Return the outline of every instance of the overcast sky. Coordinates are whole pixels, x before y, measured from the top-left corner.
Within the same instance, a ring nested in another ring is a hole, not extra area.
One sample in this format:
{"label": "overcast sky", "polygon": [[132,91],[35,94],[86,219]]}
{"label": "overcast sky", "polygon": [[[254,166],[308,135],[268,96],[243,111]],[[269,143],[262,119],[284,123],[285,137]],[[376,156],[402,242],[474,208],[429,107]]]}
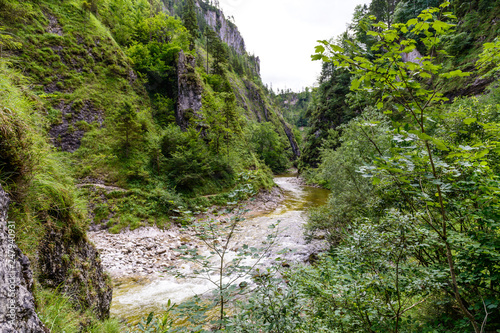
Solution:
{"label": "overcast sky", "polygon": [[272,86],[274,90],[289,88],[295,91],[299,91],[306,87],[314,85],[321,69],[321,62],[312,62],[310,59],[318,40],[329,39],[344,32],[353,15],[355,6],[359,4],[368,4],[371,0],[219,0],[222,9],[226,17],[233,16],[246,44],[247,51],[260,57],[261,63],[261,75],[264,83]]}

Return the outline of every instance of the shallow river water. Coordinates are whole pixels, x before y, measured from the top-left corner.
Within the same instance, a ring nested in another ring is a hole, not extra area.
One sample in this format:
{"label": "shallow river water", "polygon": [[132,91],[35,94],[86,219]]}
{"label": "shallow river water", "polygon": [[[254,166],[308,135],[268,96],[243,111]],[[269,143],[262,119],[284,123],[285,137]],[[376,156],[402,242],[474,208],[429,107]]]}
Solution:
{"label": "shallow river water", "polygon": [[[248,217],[241,224],[232,246],[240,246],[244,244],[256,247],[261,247],[262,241],[266,239],[269,232],[269,225],[279,223],[279,233],[274,247],[267,260],[267,265],[275,257],[277,252],[283,249],[289,249],[285,254],[281,254],[280,257],[290,262],[305,262],[311,254],[320,251],[325,245],[323,241],[317,240],[307,243],[303,236],[303,226],[306,222],[307,209],[324,204],[327,199],[329,191],[322,189],[303,185],[293,174],[275,177],[274,181],[284,192],[285,198],[275,210]],[[144,279],[140,280],[134,279],[122,280],[115,284],[111,309],[111,315],[133,322],[152,311],[158,311],[170,300],[177,304],[197,294],[207,293],[213,286],[207,281],[199,279],[177,279],[171,276],[166,275],[152,280]],[[187,271],[191,269],[190,263],[179,262],[178,267]],[[261,264],[266,265],[266,260]]]}

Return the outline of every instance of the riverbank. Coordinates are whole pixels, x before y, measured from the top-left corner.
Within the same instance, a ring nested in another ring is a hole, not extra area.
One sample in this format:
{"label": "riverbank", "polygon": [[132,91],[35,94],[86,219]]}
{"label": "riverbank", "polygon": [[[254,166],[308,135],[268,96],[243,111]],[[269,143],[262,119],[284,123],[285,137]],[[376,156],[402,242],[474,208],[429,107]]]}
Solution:
{"label": "riverbank", "polygon": [[[207,254],[207,248],[195,235],[183,229],[170,228],[165,231],[154,228],[142,228],[132,231],[126,231],[114,236],[102,231],[94,231],[91,236],[102,250],[102,259],[107,271],[111,274],[114,284],[111,312],[112,316],[125,319],[130,322],[135,322],[152,311],[160,311],[169,301],[179,304],[190,297],[207,293],[215,286],[205,278],[177,278],[168,273],[164,272],[165,268],[171,268],[189,275],[197,269],[196,264],[181,259],[175,250],[179,246],[197,250],[201,254]],[[270,233],[276,232],[275,242],[259,263],[263,267],[276,264],[276,259],[280,258],[279,265],[308,262],[312,254],[324,251],[328,245],[322,239],[305,240],[303,228],[307,221],[307,213],[310,208],[324,204],[328,197],[329,191],[305,185],[295,174],[279,175],[273,181],[278,185],[272,192],[263,192],[245,202],[247,211],[244,220],[240,222],[237,230],[231,237],[227,259],[230,260],[236,254],[234,250],[244,246],[251,248],[262,248]],[[216,211],[210,211],[202,218],[216,217]]]}
{"label": "riverbank", "polygon": [[[125,230],[115,235],[105,230],[89,231],[88,235],[99,251],[104,269],[109,273],[113,280],[128,279],[132,278],[137,279],[145,278],[152,279],[162,276],[166,268],[177,265],[180,254],[174,250],[185,245],[188,249],[199,248],[199,241],[191,232],[176,225],[172,225],[168,230],[163,230],[157,227],[143,227],[133,230]],[[244,216],[248,218],[273,211],[279,206],[285,197],[281,188],[275,187],[268,191],[263,191],[242,203],[243,208],[249,211]],[[208,212],[197,217],[199,220],[215,217],[217,212],[225,210],[225,207],[214,207]],[[301,178],[297,178],[298,185]]]}

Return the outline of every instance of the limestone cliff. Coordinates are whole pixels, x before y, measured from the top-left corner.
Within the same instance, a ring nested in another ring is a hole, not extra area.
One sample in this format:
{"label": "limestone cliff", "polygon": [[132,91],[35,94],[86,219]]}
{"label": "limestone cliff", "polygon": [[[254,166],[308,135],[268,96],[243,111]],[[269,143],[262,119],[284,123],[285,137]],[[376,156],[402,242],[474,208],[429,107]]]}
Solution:
{"label": "limestone cliff", "polygon": [[31,269],[29,260],[20,250],[15,243],[14,239],[15,235],[15,223],[7,223],[7,214],[9,202],[9,198],[0,185],[0,332],[5,333],[19,333],[17,332],[29,333],[50,332],[44,326],[38,317],[35,311],[35,302],[32,294],[33,284],[33,274]]}
{"label": "limestone cliff", "polygon": [[206,8],[204,12],[204,16],[205,20],[210,27],[219,34],[220,39],[233,49],[239,54],[241,55],[245,53],[245,45],[244,40],[236,26],[231,22],[227,20],[221,10],[215,9],[210,9]]}
{"label": "limestone cliff", "polygon": [[[194,0],[197,7],[198,17],[198,22],[201,19],[205,21],[204,23],[210,26],[215,31],[216,31],[222,41],[232,48],[240,55],[242,55],[246,53],[245,43],[243,38],[236,25],[227,18],[225,16],[221,9],[208,3],[208,1],[200,0]],[[177,15],[182,17],[182,9],[185,4],[185,0],[170,0],[166,5],[167,10],[173,15]]]}
{"label": "limestone cliff", "polygon": [[188,126],[191,118],[198,116],[202,106],[202,93],[203,89],[195,70],[195,58],[192,56],[181,51],[178,58],[177,72],[178,80],[178,95],[176,113],[176,122],[184,131]]}

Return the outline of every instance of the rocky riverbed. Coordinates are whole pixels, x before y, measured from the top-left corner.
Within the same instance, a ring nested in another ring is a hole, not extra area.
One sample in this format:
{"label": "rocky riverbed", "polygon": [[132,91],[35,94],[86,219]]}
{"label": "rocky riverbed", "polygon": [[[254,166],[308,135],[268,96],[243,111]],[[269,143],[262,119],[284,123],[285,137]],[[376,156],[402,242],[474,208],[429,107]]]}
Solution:
{"label": "rocky riverbed", "polygon": [[[114,280],[134,277],[138,278],[147,276],[149,279],[161,276],[167,268],[177,265],[180,254],[175,250],[184,245],[189,249],[198,248],[200,244],[198,239],[189,231],[172,225],[168,230],[163,230],[156,227],[142,227],[135,230],[125,230],[118,234],[111,234],[106,230],[92,231],[88,232],[88,236],[100,251],[102,263],[105,269]],[[245,216],[250,217],[274,210],[284,199],[283,191],[276,187],[269,191],[263,191],[242,204],[248,211]],[[211,211],[198,217],[200,219],[215,217],[215,212],[222,209],[213,208]],[[298,177],[296,182],[301,182]]]}
{"label": "rocky riverbed", "polygon": [[[207,247],[191,231],[175,227],[164,231],[153,227],[147,227],[114,235],[104,231],[95,231],[88,233],[101,252],[103,265],[113,278],[114,284],[111,314],[116,317],[125,319],[130,322],[135,322],[152,311],[160,311],[169,301],[178,304],[192,296],[208,294],[214,286],[209,280],[197,278],[177,278],[164,270],[176,267],[173,271],[182,272],[190,277],[199,267],[194,263],[181,259],[176,250],[179,246],[195,249],[202,255],[209,255]],[[277,231],[273,247],[264,253],[258,265],[266,266],[275,264],[275,259],[280,258],[279,264],[309,261],[311,255],[325,249],[326,245],[324,240],[316,239],[311,242],[306,241],[303,234],[303,227],[307,220],[308,209],[325,203],[329,193],[327,190],[304,185],[302,180],[292,175],[277,176],[274,180],[278,186],[269,192],[263,192],[245,202],[245,209],[249,210],[245,216],[245,220],[239,223],[237,231],[232,235],[226,260],[233,258],[237,250],[243,246],[262,248],[272,231]],[[221,220],[216,208],[197,218],[204,220],[212,217]],[[278,225],[273,229],[269,228]]]}

